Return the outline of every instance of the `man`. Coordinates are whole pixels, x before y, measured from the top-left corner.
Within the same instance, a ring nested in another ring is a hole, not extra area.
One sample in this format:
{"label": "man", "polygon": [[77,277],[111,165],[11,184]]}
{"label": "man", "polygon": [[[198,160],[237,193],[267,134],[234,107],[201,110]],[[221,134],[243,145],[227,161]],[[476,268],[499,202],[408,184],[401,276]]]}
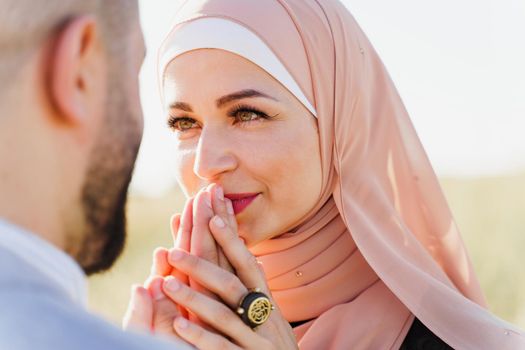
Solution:
{"label": "man", "polygon": [[85,311],[86,289],[84,276],[108,269],[121,252],[125,236],[125,209],[126,194],[142,134],[143,121],[139,99],[137,76],[144,56],[144,43],[138,20],[138,6],[136,0],[0,0],[0,334],[0,350],[35,349],[174,349],[187,348],[183,344],[132,333],[125,333]]}

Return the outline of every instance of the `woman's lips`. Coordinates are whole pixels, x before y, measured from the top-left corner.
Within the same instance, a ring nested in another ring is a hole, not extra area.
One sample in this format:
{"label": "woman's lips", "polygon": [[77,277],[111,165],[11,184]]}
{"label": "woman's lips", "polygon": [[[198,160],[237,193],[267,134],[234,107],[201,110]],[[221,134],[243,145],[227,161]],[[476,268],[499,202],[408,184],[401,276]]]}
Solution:
{"label": "woman's lips", "polygon": [[231,200],[233,206],[234,212],[236,215],[243,211],[259,194],[260,193],[233,193],[229,194],[225,194],[225,197]]}

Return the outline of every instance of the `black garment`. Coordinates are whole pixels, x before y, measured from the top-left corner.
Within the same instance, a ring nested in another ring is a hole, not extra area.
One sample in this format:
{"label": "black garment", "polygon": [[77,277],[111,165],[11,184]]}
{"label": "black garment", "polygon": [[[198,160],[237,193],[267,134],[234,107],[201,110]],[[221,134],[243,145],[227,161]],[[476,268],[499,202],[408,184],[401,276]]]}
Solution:
{"label": "black garment", "polygon": [[[415,318],[409,331],[405,339],[400,348],[400,350],[455,350],[448,345],[439,338],[433,333],[421,322],[416,318]],[[293,328],[305,323],[310,320],[304,321],[291,322],[290,324]]]}
{"label": "black garment", "polygon": [[422,322],[415,318],[413,323],[403,343],[400,348],[400,350],[455,350],[448,345],[427,328]]}

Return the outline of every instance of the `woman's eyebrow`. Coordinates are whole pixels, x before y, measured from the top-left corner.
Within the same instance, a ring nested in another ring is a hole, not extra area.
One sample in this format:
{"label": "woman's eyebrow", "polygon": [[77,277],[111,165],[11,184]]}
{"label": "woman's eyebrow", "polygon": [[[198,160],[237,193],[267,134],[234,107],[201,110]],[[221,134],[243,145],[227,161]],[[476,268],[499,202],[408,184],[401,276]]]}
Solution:
{"label": "woman's eyebrow", "polygon": [[[216,104],[219,109],[226,104],[239,99],[255,97],[261,97],[270,99],[275,101],[279,101],[277,99],[262,92],[252,89],[247,89],[232,93],[227,95],[223,96],[216,100]],[[177,109],[192,113],[193,111],[192,107],[188,103],[182,102],[174,102],[169,105],[169,109]]]}
{"label": "woman's eyebrow", "polygon": [[192,113],[193,111],[192,107],[187,103],[183,102],[174,102],[169,105],[170,110],[171,109],[177,109]]}
{"label": "woman's eyebrow", "polygon": [[262,92],[252,89],[246,89],[226,95],[216,100],[216,105],[219,109],[224,105],[233,101],[245,98],[256,97],[261,97],[271,99],[275,101],[279,101],[277,99]]}

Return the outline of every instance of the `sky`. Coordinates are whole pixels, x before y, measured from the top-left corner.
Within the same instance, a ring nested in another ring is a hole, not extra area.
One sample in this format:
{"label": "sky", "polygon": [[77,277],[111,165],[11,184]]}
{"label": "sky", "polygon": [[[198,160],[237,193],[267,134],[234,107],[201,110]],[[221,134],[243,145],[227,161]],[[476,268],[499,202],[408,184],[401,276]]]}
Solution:
{"label": "sky", "polygon": [[[378,52],[396,85],[437,174],[441,176],[467,177],[494,176],[525,172],[525,39],[525,0],[442,0],[438,2],[411,0],[343,0]],[[161,107],[155,73],[157,49],[170,27],[172,19],[181,0],[140,0],[141,20],[148,52],[140,75],[141,98],[145,119],[145,130],[132,184],[132,192],[154,196],[161,195],[174,185],[173,138],[168,130],[164,113]]]}

